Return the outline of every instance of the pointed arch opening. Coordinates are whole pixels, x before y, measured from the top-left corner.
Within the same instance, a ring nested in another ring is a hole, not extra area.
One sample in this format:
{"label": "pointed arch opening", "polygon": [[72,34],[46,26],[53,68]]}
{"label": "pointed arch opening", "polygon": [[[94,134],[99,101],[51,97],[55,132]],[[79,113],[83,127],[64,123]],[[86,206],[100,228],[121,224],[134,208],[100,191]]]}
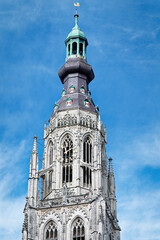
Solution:
{"label": "pointed arch opening", "polygon": [[63,140],[62,151],[63,156],[62,173],[62,183],[72,182],[72,172],[73,156],[73,142],[71,137],[68,133]]}
{"label": "pointed arch opening", "polygon": [[84,141],[83,144],[83,160],[86,164],[87,163],[91,164],[92,162],[92,142],[89,136],[87,136]]}
{"label": "pointed arch opening", "polygon": [[46,226],[44,232],[44,240],[58,240],[58,234],[57,227],[54,221],[50,221]]}
{"label": "pointed arch opening", "polygon": [[72,225],[72,240],[85,240],[85,230],[84,221],[79,217],[77,218],[76,218]]}

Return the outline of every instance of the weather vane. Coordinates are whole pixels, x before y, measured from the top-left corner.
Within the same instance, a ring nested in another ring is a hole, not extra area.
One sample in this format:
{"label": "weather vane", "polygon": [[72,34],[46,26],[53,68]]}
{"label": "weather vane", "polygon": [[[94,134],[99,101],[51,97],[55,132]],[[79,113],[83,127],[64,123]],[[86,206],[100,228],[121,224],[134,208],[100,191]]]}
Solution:
{"label": "weather vane", "polygon": [[77,8],[81,5],[79,4],[81,3],[77,2],[78,3],[74,2],[75,9],[76,11],[76,15],[77,13]]}

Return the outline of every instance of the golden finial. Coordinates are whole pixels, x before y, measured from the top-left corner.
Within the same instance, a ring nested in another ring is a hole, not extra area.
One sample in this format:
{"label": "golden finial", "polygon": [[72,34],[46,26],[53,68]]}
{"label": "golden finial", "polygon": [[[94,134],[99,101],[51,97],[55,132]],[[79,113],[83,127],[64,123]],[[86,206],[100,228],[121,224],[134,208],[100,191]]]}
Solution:
{"label": "golden finial", "polygon": [[79,2],[75,3],[74,1],[74,5],[75,7],[79,7],[80,5],[80,3]]}
{"label": "golden finial", "polygon": [[78,3],[74,2],[74,5],[76,9],[76,15],[77,13],[77,8],[81,5],[79,4],[81,3],[77,2]]}

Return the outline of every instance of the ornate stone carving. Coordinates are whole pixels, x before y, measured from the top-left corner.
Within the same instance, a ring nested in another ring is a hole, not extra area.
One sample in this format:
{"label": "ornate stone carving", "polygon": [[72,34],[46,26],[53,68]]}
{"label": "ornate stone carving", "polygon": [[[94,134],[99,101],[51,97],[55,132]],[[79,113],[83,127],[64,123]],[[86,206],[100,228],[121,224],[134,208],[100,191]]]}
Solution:
{"label": "ornate stone carving", "polygon": [[88,220],[89,220],[89,219],[86,212],[84,208],[80,207],[75,207],[77,208],[73,208],[68,214],[68,218],[67,222],[72,219],[74,215],[81,213],[82,216]]}
{"label": "ornate stone carving", "polygon": [[73,116],[67,113],[63,118],[59,118],[58,121],[58,127],[63,127],[75,125],[77,124],[77,118],[74,114]]}
{"label": "ornate stone carving", "polygon": [[24,221],[22,231],[25,231],[23,230],[28,231],[28,214],[25,213]]}
{"label": "ornate stone carving", "polygon": [[88,116],[80,116],[80,125],[90,128],[96,129],[97,128],[97,124],[96,121],[92,120],[92,118],[91,117],[87,115]]}
{"label": "ornate stone carving", "polygon": [[48,127],[47,128],[47,135],[49,135],[56,127],[56,123],[55,119],[51,119],[51,120]]}
{"label": "ornate stone carving", "polygon": [[59,214],[53,210],[50,210],[48,211],[42,215],[42,217],[40,219],[39,224],[39,228],[45,221],[46,223],[46,220],[50,217],[54,219],[55,220],[57,221],[55,222],[61,222],[62,224],[62,220]]}

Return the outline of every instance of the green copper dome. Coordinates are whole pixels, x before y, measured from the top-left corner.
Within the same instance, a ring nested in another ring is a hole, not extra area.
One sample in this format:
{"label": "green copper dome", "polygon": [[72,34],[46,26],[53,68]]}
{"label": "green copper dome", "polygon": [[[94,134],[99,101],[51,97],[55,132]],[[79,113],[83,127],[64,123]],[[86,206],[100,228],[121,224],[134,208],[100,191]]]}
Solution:
{"label": "green copper dome", "polygon": [[75,25],[72,29],[72,30],[68,35],[66,40],[65,41],[66,43],[69,39],[73,38],[75,38],[79,37],[85,40],[87,40],[84,33],[83,32],[79,27],[78,24],[78,15],[77,14],[73,17],[75,17]]}
{"label": "green copper dome", "polygon": [[66,61],[69,58],[73,58],[78,57],[86,59],[86,48],[88,44],[87,37],[86,39],[85,35],[81,29],[79,28],[78,23],[78,14],[76,14],[74,15],[75,19],[75,25],[72,29],[72,30],[68,35],[65,41],[66,47],[67,48],[66,55]]}

